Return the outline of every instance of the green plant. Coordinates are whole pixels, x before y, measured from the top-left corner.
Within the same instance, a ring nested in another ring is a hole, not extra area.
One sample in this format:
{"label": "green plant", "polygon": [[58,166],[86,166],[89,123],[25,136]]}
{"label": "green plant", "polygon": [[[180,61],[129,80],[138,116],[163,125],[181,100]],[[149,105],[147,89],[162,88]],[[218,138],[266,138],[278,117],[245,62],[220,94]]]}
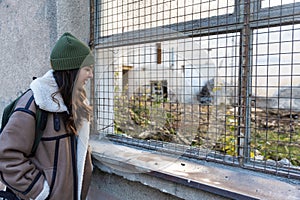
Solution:
{"label": "green plant", "polygon": [[281,133],[273,130],[256,130],[253,134],[252,141],[254,142],[251,144],[252,148],[256,148],[261,154],[265,160],[270,159],[277,161],[285,158],[289,160],[292,164],[296,166],[300,166],[300,132],[298,128],[295,132],[285,132]]}
{"label": "green plant", "polygon": [[218,144],[215,149],[222,152],[226,153],[227,155],[236,156],[237,156],[237,138],[236,134],[238,125],[237,121],[235,117],[229,113],[227,113],[225,123],[225,134],[222,134],[217,143],[219,143]]}

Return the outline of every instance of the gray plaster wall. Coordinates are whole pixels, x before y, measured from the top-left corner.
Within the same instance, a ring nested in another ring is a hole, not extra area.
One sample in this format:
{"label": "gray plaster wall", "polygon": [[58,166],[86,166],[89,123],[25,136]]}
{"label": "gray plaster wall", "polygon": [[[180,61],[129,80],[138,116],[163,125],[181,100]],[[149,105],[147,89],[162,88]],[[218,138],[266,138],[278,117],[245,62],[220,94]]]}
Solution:
{"label": "gray plaster wall", "polygon": [[167,193],[164,193],[158,190],[142,184],[141,183],[128,180],[120,176],[113,174],[106,173],[102,171],[97,168],[94,168],[92,182],[90,188],[89,194],[88,195],[88,199],[95,200],[180,200],[182,199]]}
{"label": "gray plaster wall", "polygon": [[21,92],[27,89],[34,76],[41,76],[50,69],[50,63],[49,59],[50,53],[57,39],[65,32],[70,32],[79,38],[87,44],[89,43],[90,25],[89,0],[34,0],[30,1],[16,0],[0,0],[0,71],[1,69],[0,78],[1,82],[0,87],[0,113],[2,113],[4,107]]}
{"label": "gray plaster wall", "polygon": [[92,180],[88,196],[88,199],[95,200],[184,200],[228,200],[228,198],[223,197],[200,190],[189,187],[176,183],[164,180],[151,176],[144,174],[137,174],[125,173],[121,172],[120,174],[105,172],[107,171],[100,168],[98,162],[94,168]]}

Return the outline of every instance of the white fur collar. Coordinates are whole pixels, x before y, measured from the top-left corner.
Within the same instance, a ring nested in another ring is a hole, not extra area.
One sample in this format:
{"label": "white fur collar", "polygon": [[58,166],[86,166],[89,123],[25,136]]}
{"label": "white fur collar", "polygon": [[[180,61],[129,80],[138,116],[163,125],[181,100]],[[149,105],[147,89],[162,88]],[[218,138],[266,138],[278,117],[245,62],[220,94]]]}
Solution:
{"label": "white fur collar", "polygon": [[51,95],[59,90],[56,82],[53,76],[53,70],[49,70],[45,75],[34,80],[30,85],[30,87],[33,92],[34,98],[37,105],[42,109],[51,112],[61,112],[68,111],[60,93],[56,94],[55,98],[59,101],[59,105],[53,101]]}

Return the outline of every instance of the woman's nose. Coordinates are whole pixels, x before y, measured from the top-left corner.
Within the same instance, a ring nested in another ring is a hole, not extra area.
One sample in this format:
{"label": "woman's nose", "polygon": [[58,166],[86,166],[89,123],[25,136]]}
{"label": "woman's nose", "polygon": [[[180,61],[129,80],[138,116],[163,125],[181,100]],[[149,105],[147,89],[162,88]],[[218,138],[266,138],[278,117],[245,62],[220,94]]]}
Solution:
{"label": "woman's nose", "polygon": [[93,74],[92,70],[89,74],[88,78],[92,79],[93,78]]}

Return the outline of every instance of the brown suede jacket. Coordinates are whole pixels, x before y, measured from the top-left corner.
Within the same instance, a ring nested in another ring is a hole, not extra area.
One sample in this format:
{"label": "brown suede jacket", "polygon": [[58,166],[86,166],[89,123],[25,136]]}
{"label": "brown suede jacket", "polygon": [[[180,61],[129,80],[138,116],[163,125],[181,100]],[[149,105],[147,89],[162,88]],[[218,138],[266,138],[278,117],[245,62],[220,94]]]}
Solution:
{"label": "brown suede jacket", "polygon": [[[36,152],[34,156],[30,157],[31,150],[34,142],[35,134],[35,116],[25,112],[18,111],[13,113],[8,123],[0,135],[0,169],[1,181],[16,193],[21,198],[26,200],[33,199],[66,200],[77,200],[86,198],[91,177],[92,170],[91,157],[90,153],[87,149],[84,154],[78,154],[78,142],[79,138],[73,134],[68,134],[60,117],[60,128],[57,132],[54,128],[53,112],[49,112],[46,127],[43,132],[43,136],[39,144]],[[33,93],[30,89],[19,101],[17,107],[24,107]],[[28,109],[35,113],[36,107],[34,100]],[[82,167],[76,165],[82,161]],[[78,157],[78,155],[87,155],[84,157]],[[59,116],[63,113],[57,113]],[[78,170],[83,167],[85,169]]]}

